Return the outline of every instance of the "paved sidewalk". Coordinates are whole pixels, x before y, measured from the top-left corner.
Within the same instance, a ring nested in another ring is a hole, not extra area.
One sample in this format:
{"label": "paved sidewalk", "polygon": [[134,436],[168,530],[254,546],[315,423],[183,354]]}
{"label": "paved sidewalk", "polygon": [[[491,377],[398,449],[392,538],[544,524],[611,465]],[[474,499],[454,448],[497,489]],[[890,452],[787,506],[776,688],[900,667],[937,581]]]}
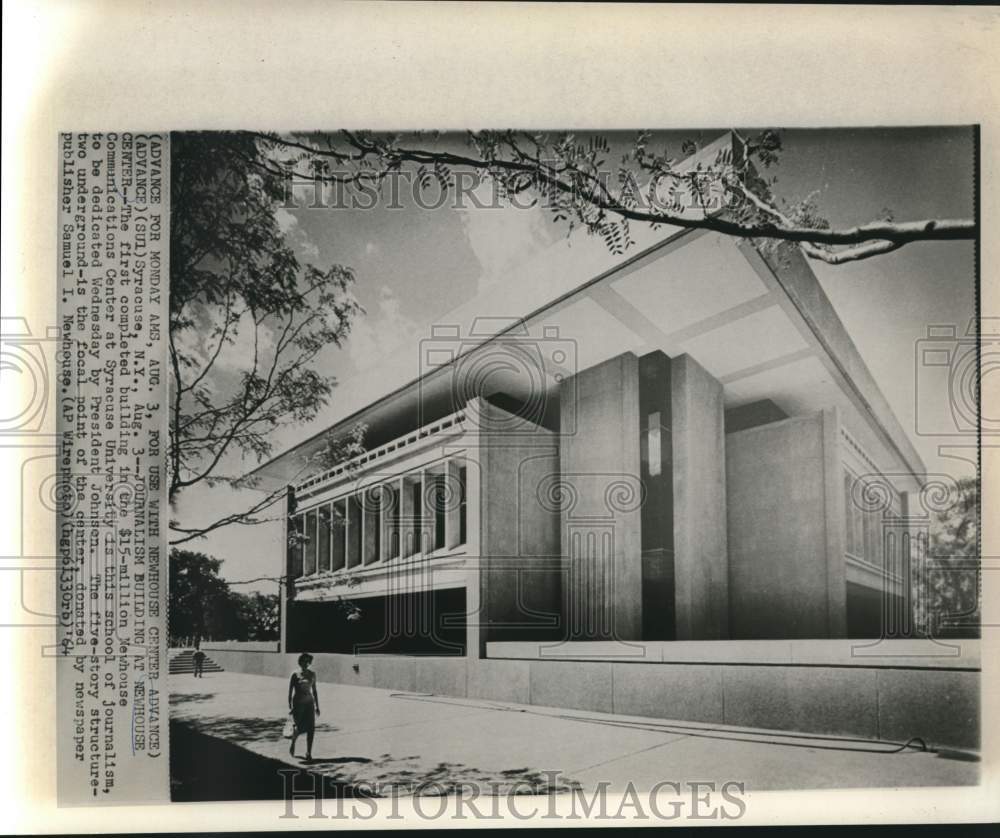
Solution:
{"label": "paved sidewalk", "polygon": [[[418,694],[319,682],[321,716],[318,720],[312,765],[288,755],[289,742],[281,737],[287,704],[287,680],[225,671],[200,678],[171,676],[171,720],[271,760],[322,774],[348,786],[362,782],[412,786],[432,781],[448,786],[461,782],[494,783],[502,790],[523,782],[542,792],[576,786],[591,790],[603,781],[620,792],[630,780],[639,791],[664,781],[745,782],[746,790],[961,785],[978,783],[979,763],[962,755],[925,753],[910,749],[892,754],[890,743],[759,730]],[[306,747],[302,736],[297,747],[300,758]]]}

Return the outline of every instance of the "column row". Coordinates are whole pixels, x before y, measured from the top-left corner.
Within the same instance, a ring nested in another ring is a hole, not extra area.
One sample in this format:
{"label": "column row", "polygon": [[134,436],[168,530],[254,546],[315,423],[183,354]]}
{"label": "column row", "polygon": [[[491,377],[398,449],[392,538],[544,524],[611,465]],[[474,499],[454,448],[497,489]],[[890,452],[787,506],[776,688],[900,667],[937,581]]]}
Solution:
{"label": "column row", "polygon": [[463,458],[456,457],[441,461],[420,470],[367,486],[359,491],[289,517],[290,574],[294,577],[365,566],[378,562],[455,549],[465,544],[467,535],[466,494],[467,469]]}

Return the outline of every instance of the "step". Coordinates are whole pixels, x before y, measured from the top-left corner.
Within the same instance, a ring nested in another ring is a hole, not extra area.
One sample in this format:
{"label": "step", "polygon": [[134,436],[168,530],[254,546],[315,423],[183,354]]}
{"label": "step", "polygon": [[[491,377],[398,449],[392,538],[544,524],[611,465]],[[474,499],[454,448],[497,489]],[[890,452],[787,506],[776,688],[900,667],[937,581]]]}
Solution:
{"label": "step", "polygon": [[[194,670],[194,659],[193,661],[194,650],[181,650],[169,657],[168,674],[193,674]],[[225,670],[214,661],[207,654],[203,664],[202,671],[207,673],[224,672]]]}

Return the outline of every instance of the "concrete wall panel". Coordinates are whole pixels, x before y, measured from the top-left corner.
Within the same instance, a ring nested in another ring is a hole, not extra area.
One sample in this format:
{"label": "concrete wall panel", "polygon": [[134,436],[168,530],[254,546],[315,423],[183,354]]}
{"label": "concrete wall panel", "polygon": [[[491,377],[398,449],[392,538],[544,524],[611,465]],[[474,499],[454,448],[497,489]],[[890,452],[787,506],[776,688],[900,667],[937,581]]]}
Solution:
{"label": "concrete wall panel", "polygon": [[[313,665],[321,683],[343,683],[523,704],[740,726],[886,740],[901,743],[918,735],[930,746],[976,750],[980,747],[980,671],[968,670],[891,668],[826,666],[694,664],[453,659],[392,656],[359,657],[317,653]],[[275,653],[212,650],[212,658],[227,670],[287,679],[296,668],[295,656]]]}
{"label": "concrete wall panel", "polygon": [[484,699],[526,704],[530,703],[530,667],[528,661],[496,661],[483,659],[479,660],[472,659],[468,660],[467,680],[467,696],[471,698]]}
{"label": "concrete wall panel", "polygon": [[416,657],[385,655],[383,656],[372,656],[365,658],[364,662],[374,669],[373,684],[377,688],[412,692],[416,692]]}
{"label": "concrete wall panel", "polygon": [[680,640],[723,639],[729,637],[729,585],[726,512],[726,475],[723,389],[721,384],[686,354],[671,360],[671,399],[673,454],[674,575],[676,620],[676,638]]}
{"label": "concrete wall panel", "polygon": [[465,658],[459,657],[454,658],[418,657],[415,661],[415,692],[458,697],[467,697],[467,662]]}
{"label": "concrete wall panel", "polygon": [[629,715],[707,722],[723,722],[723,697],[721,668],[717,666],[671,665],[615,664],[613,671],[613,698],[614,712]]}
{"label": "concrete wall panel", "polygon": [[726,472],[731,636],[735,639],[800,638],[829,637],[826,494],[823,415],[819,413],[729,434],[726,439]]}
{"label": "concrete wall panel", "polygon": [[881,670],[877,672],[879,699],[878,703],[881,738],[903,742],[914,736],[922,737],[929,745],[949,745],[954,747],[979,749],[980,745],[980,672],[950,671]]}
{"label": "concrete wall panel", "polygon": [[873,739],[879,736],[875,670],[819,667],[773,667],[729,666],[722,669],[725,710],[725,723],[731,725],[859,736]]}
{"label": "concrete wall panel", "polygon": [[562,385],[560,464],[563,484],[567,487],[562,512],[562,550],[569,563],[564,610],[572,637],[583,639],[640,639],[642,630],[641,504],[617,504],[612,489],[615,485],[638,485],[641,480],[638,358],[633,353],[625,353],[583,371]]}
{"label": "concrete wall panel", "polygon": [[530,703],[534,705],[569,708],[602,712],[613,712],[612,664],[604,662],[560,662],[530,661]]}
{"label": "concrete wall panel", "polygon": [[480,642],[552,636],[559,626],[546,626],[544,618],[535,617],[535,613],[550,613],[556,622],[560,611],[561,585],[559,510],[555,504],[543,502],[548,483],[559,476],[559,448],[554,433],[516,417],[485,401],[479,401],[478,408],[480,425],[485,431],[480,436],[477,454],[481,465],[482,480],[480,506],[481,560],[479,617],[486,627],[478,633]]}

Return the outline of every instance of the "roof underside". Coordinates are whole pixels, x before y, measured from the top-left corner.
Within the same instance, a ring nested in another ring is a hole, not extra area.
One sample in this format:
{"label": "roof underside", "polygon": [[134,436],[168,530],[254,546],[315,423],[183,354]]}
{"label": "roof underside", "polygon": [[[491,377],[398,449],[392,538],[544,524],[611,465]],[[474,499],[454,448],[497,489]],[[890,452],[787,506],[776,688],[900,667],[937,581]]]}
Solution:
{"label": "roof underside", "polygon": [[[871,448],[888,451],[895,462],[916,474],[923,473],[923,464],[882,396],[807,264],[795,255],[780,266],[769,265],[750,244],[718,234],[688,231],[664,236],[640,253],[580,285],[580,270],[554,279],[549,271],[542,293],[556,291],[556,301],[541,305],[521,321],[512,318],[511,305],[531,306],[539,301],[538,281],[529,275],[442,318],[427,337],[401,349],[365,379],[338,389],[340,416],[322,424],[322,430],[258,469],[260,476],[286,482],[299,473],[303,459],[320,448],[326,431],[364,421],[372,430],[369,446],[452,412],[472,396],[500,394],[520,400],[535,412],[545,410],[561,378],[622,353],[661,350],[671,357],[687,353],[723,384],[727,409],[769,398],[790,416],[836,406],[852,432]],[[552,411],[538,420],[553,421]]]}

